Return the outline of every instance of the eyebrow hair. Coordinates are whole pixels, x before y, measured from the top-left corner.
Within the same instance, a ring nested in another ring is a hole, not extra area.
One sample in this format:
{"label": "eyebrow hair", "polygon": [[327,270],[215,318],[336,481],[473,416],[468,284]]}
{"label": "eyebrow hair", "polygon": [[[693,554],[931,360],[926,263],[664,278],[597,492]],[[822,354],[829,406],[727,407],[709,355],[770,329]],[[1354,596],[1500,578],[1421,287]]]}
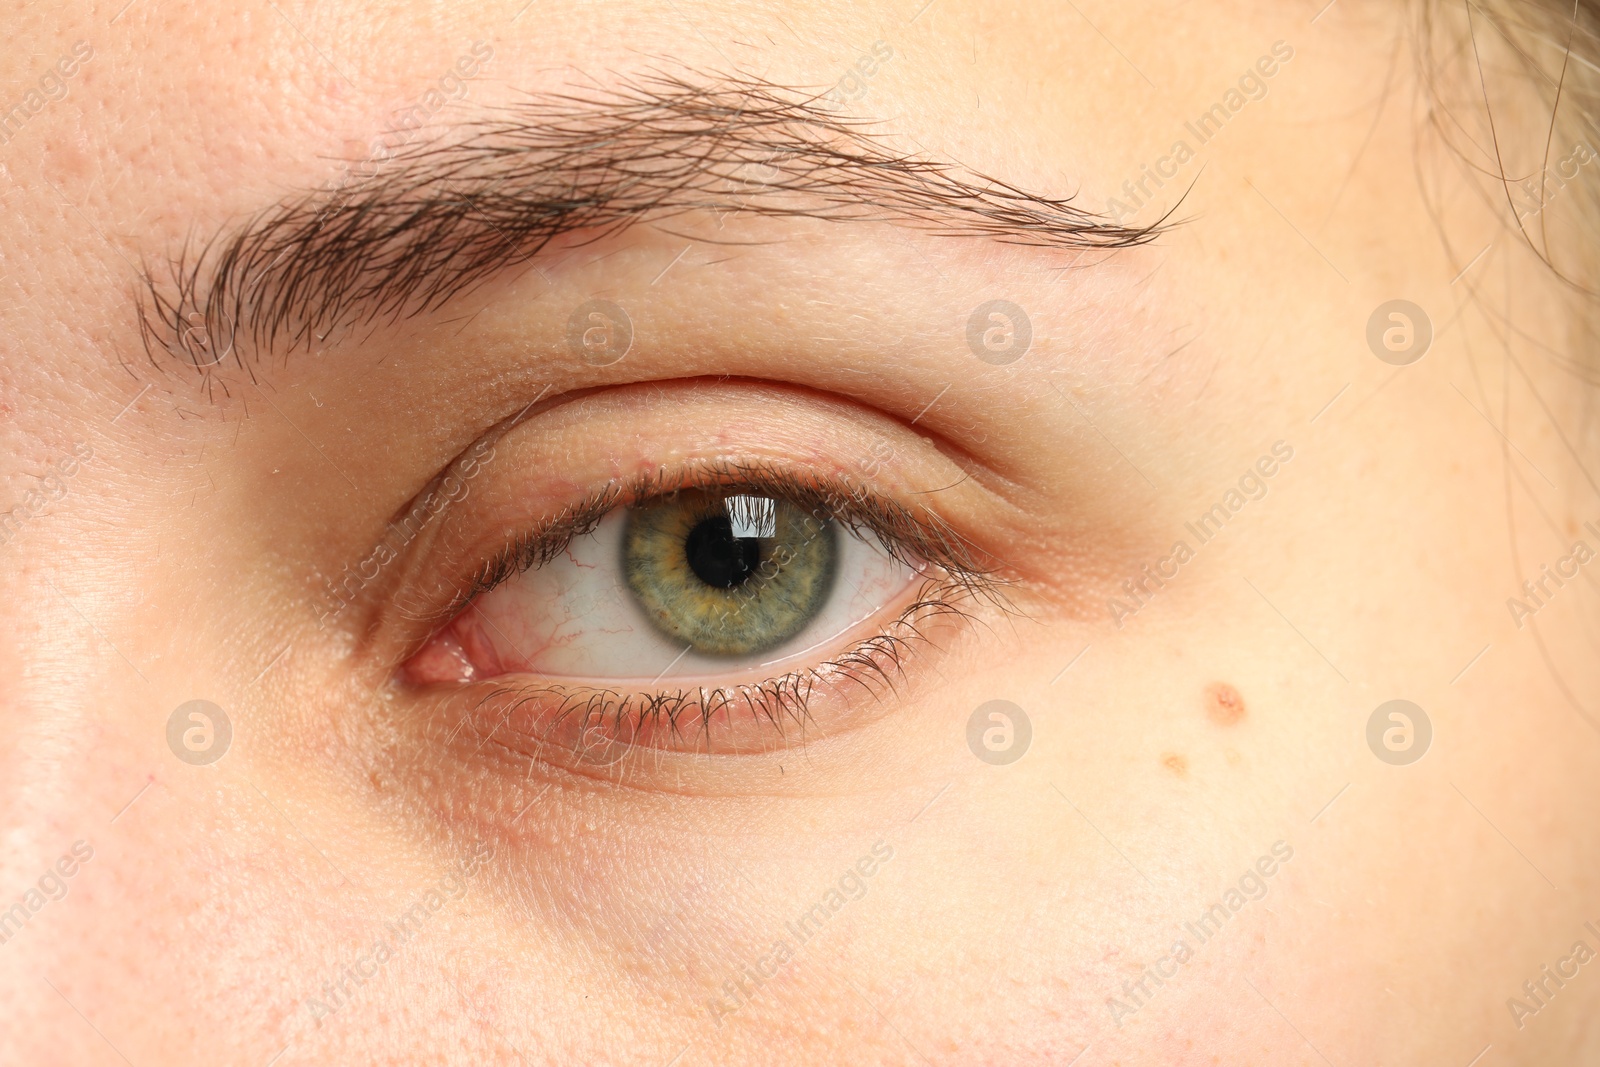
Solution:
{"label": "eyebrow hair", "polygon": [[333,331],[427,314],[506,269],[528,262],[563,234],[586,234],[595,241],[639,223],[705,211],[836,221],[899,222],[939,235],[989,238],[1018,245],[1083,250],[1117,249],[1148,243],[1163,229],[1167,217],[1143,227],[1125,227],[1062,199],[1040,196],[989,176],[892,150],[867,121],[830,114],[819,96],[757,79],[720,77],[705,79],[655,72],[610,90],[556,91],[500,107],[457,129],[454,139],[402,144],[396,152],[362,161],[376,171],[358,181],[295,196],[168,260],[164,279],[144,269],[137,287],[138,325],[148,355],[165,352],[200,369],[213,366],[231,353],[242,368],[247,351],[309,348]]}

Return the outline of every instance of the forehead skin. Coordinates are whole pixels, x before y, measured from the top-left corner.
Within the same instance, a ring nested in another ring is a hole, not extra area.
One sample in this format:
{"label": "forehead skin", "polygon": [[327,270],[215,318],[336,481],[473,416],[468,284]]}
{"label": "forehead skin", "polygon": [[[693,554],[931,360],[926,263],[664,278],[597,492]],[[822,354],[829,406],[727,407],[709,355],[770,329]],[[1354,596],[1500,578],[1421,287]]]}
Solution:
{"label": "forehead skin", "polygon": [[[1325,14],[1286,4],[648,3],[185,5],[137,1],[10,8],[0,103],[30,110],[0,154],[8,226],[0,234],[1,506],[25,505],[45,471],[86,441],[94,457],[0,549],[0,908],[22,899],[78,840],[93,852],[0,948],[0,1061],[24,1063],[770,1063],[1117,1064],[1456,1062],[1577,1063],[1600,983],[1585,970],[1519,1025],[1505,1002],[1592,934],[1596,671],[1585,637],[1592,581],[1520,628],[1505,599],[1569,551],[1597,510],[1577,457],[1578,394],[1558,371],[1570,310],[1439,149],[1420,138],[1401,11],[1347,0]],[[619,292],[672,343],[629,356],[641,380],[733,375],[841,397],[939,438],[995,491],[994,523],[1032,582],[1027,618],[999,619],[855,739],[826,738],[773,782],[711,770],[650,796],[556,789],[510,830],[495,780],[419,751],[358,670],[362,635],[306,626],[307,575],[337,572],[453,456],[537,395],[570,305],[598,291]],[[427,320],[291,357],[258,352],[202,381],[145,351],[135,320],[139,272],[289,196],[330,185],[404,109],[422,102],[477,41],[493,48],[461,99],[429,111],[434,130],[544,90],[613,86],[654,69],[753,74],[781,86],[846,87],[846,113],[877,121],[889,145],[1100,211],[1117,198],[1145,225],[1180,203],[1178,224],[1151,247],[1084,257],[890,227],[750,221],[738,267],[714,263],[714,223],[689,219],[691,253],[668,227],[630,230],[539,279],[525,271]],[[1294,451],[1259,498],[1123,626],[1105,608],[1281,440]],[[879,839],[895,856],[782,973],[726,1019],[708,1010]],[[307,1005],[483,841],[494,849],[469,886],[326,1019]],[[970,308],[999,296],[1031,309],[1036,347],[1005,374],[973,363],[961,337]],[[209,769],[173,760],[164,732],[171,709],[200,696],[233,709],[234,751]],[[1374,358],[1365,335],[1374,307],[1399,297],[1429,310],[1438,338],[1422,363],[1399,370]],[[971,709],[1000,697],[1030,710],[1034,747],[1010,768],[976,762],[963,739]],[[1365,732],[1374,707],[1400,697],[1429,709],[1434,751],[1407,768],[1374,760]],[[1213,905],[1256,886],[1213,939],[1185,933]],[[1205,144],[1190,127],[1231,91],[1244,100]],[[59,93],[40,80],[80,40],[93,49]],[[1182,938],[1194,951],[1163,984],[1143,976]],[[850,74],[881,40],[892,57]]]}

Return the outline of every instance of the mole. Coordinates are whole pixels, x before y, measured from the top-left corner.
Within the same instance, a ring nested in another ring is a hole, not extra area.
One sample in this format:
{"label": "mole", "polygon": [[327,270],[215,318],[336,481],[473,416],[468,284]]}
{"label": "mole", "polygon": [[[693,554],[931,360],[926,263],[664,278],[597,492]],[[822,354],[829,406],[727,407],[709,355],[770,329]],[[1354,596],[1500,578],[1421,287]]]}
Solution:
{"label": "mole", "polygon": [[1208,718],[1217,725],[1226,726],[1235,725],[1245,718],[1247,711],[1242,697],[1234,687],[1226,683],[1218,682],[1208,686],[1206,690],[1206,709]]}

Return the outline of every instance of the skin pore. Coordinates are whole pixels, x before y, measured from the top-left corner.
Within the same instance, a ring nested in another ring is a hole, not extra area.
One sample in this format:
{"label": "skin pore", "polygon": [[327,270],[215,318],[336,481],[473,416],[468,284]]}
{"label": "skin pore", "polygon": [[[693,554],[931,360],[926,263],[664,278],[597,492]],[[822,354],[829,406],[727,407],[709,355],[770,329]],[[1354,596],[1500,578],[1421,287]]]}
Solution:
{"label": "skin pore", "polygon": [[[1423,32],[1406,5],[841,3],[248,4],[220,9],[121,1],[7,8],[5,197],[0,313],[0,613],[0,909],[0,1059],[0,1063],[1065,1064],[1584,1063],[1597,1052],[1600,850],[1593,833],[1600,730],[1594,577],[1574,544],[1600,549],[1582,303],[1528,245],[1583,284],[1587,155],[1495,35],[1442,8]],[[750,475],[903,542],[919,582],[880,581],[855,628],[789,651],[808,699],[761,703],[762,663],[709,680],[627,662],[580,693],[432,642],[463,612],[492,620],[533,599],[482,587],[491,563],[587,505],[676,486],[745,487]],[[190,700],[221,708],[230,736],[211,763],[183,740]],[[1545,162],[1574,176],[1531,213],[1492,176],[1535,174]],[[244,270],[217,272],[233,237],[256,233]],[[619,692],[678,719],[618,715]],[[338,238],[357,220],[414,227]],[[1410,43],[1430,33],[1426,77]]]}

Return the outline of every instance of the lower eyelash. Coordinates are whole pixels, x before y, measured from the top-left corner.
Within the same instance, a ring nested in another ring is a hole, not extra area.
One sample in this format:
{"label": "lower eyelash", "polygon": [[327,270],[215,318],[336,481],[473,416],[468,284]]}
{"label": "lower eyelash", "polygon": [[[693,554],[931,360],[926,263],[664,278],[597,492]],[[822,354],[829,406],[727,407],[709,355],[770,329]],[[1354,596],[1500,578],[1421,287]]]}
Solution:
{"label": "lower eyelash", "polygon": [[[906,659],[921,645],[931,640],[923,631],[931,623],[942,620],[970,621],[973,617],[962,602],[977,593],[969,577],[959,581],[931,580],[923,585],[916,598],[886,629],[825,663],[757,683],[718,688],[639,693],[540,682],[526,685],[501,684],[478,701],[466,716],[483,723],[493,713],[493,723],[479,740],[519,759],[540,756],[550,747],[565,749],[567,758],[594,766],[610,766],[637,747],[706,753],[717,751],[717,732],[733,730],[746,716],[766,732],[761,746],[736,736],[723,741],[737,752],[787,746],[792,731],[799,730],[803,745],[806,730],[817,725],[810,712],[812,699],[824,690],[844,691],[857,686],[876,701],[903,679]],[[537,731],[515,727],[512,721],[525,709],[542,725]]]}

